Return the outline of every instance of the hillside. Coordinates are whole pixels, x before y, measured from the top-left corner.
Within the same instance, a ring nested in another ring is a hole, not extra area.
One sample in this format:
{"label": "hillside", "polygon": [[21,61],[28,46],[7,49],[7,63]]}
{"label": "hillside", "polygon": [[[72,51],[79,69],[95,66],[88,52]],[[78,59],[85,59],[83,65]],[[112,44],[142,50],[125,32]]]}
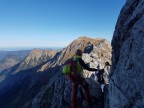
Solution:
{"label": "hillside", "polygon": [[15,72],[19,72],[18,71],[27,69],[32,68],[38,65],[40,65],[40,64],[45,62],[54,57],[57,52],[56,50],[47,50],[36,49],[32,50],[28,56],[21,62],[15,71]]}
{"label": "hillside", "polygon": [[[8,66],[10,67],[8,69],[8,67],[0,73],[0,82],[3,80],[8,76],[12,74],[15,74],[20,71],[25,70],[32,68],[34,68],[34,67],[46,62],[47,61],[54,57],[54,55],[58,52],[55,50],[47,50],[35,49],[33,50],[24,58],[22,59],[24,60],[19,60],[19,62],[15,63],[15,66],[14,64],[13,67]],[[12,63],[8,61],[10,61],[14,61],[13,62],[15,61],[13,59],[11,60],[11,58],[10,58],[6,60],[9,62],[7,64],[8,65],[11,65],[12,66]],[[4,66],[2,65],[6,65],[6,64],[2,63],[1,65]]]}
{"label": "hillside", "polygon": [[2,71],[11,67],[19,63],[29,54],[30,50],[24,50],[22,51],[0,51],[0,72],[2,72]]}

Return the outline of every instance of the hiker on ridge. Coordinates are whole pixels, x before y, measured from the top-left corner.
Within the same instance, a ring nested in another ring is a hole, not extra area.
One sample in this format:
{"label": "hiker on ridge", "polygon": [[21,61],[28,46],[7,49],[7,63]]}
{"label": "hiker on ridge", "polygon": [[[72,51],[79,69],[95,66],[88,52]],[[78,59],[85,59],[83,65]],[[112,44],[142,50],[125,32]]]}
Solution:
{"label": "hiker on ridge", "polygon": [[71,73],[69,76],[72,82],[72,108],[77,108],[78,104],[77,106],[77,102],[78,86],[81,85],[82,85],[83,89],[84,89],[86,98],[89,106],[93,105],[92,104],[92,99],[90,94],[89,85],[86,81],[83,76],[83,69],[85,69],[89,71],[97,71],[97,69],[91,68],[90,68],[86,65],[82,59],[82,50],[78,49],[75,53],[76,54],[72,57],[71,61],[75,62],[71,64],[73,64],[73,65],[71,69],[72,72]]}

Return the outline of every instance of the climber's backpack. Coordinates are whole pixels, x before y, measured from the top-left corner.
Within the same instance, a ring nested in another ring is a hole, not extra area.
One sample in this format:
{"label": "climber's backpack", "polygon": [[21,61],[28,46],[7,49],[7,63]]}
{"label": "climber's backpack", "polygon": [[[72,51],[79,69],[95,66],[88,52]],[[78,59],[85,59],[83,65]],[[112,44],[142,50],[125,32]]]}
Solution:
{"label": "climber's backpack", "polygon": [[77,70],[77,61],[79,60],[74,61],[72,57],[71,59],[67,61],[63,67],[63,68],[62,72],[63,70],[63,75],[64,73],[69,81],[73,75],[76,74]]}

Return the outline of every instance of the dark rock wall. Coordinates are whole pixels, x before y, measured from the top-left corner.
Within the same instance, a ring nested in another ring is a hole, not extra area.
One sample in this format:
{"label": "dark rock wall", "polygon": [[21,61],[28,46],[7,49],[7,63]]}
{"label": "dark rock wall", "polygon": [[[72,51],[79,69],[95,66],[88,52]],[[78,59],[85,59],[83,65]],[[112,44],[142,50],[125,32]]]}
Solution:
{"label": "dark rock wall", "polygon": [[144,108],[144,64],[144,14],[144,0],[127,0],[127,1],[120,14],[115,30],[112,42],[112,65],[110,78],[109,91],[109,104],[107,103],[106,107],[115,108]]}

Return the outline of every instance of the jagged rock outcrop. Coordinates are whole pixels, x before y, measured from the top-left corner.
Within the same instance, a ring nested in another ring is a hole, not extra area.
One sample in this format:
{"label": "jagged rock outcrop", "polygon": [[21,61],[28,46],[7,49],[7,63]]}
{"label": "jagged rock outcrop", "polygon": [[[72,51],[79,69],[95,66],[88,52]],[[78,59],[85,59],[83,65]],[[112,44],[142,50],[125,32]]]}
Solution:
{"label": "jagged rock outcrop", "polygon": [[[111,62],[111,48],[110,44],[107,40],[103,39],[93,39],[86,37],[80,37],[80,38],[74,41],[55,56],[54,60],[51,61],[51,63],[46,63],[44,67],[43,67],[38,71],[43,71],[51,67],[60,66],[61,68],[53,71],[56,71],[56,75],[50,79],[50,80],[45,88],[41,91],[38,94],[33,100],[32,104],[32,108],[70,108],[71,106],[71,82],[67,80],[63,74],[62,73],[62,67],[66,60],[72,57],[77,49],[81,49],[84,51],[83,55],[83,59],[87,64],[88,62],[89,66],[95,68],[100,64],[100,67],[103,68],[105,62],[107,61]],[[95,103],[94,107],[99,106],[101,106],[101,91],[99,86],[93,78],[90,78],[90,77],[92,73],[88,72],[85,71],[85,76],[90,85],[91,94],[93,95],[93,100],[94,98]],[[87,106],[86,101],[82,99],[81,100],[80,93],[78,97],[79,103],[79,107],[81,107],[86,108]],[[47,64],[51,64],[52,65],[47,65]]]}
{"label": "jagged rock outcrop", "polygon": [[108,108],[144,108],[144,84],[143,86],[144,80],[144,70],[143,66],[144,60],[144,13],[144,0],[127,0],[126,3],[121,12],[116,26],[112,42],[112,51],[113,49],[112,56],[112,64],[110,81],[109,88],[109,103],[106,105],[110,107]]}

